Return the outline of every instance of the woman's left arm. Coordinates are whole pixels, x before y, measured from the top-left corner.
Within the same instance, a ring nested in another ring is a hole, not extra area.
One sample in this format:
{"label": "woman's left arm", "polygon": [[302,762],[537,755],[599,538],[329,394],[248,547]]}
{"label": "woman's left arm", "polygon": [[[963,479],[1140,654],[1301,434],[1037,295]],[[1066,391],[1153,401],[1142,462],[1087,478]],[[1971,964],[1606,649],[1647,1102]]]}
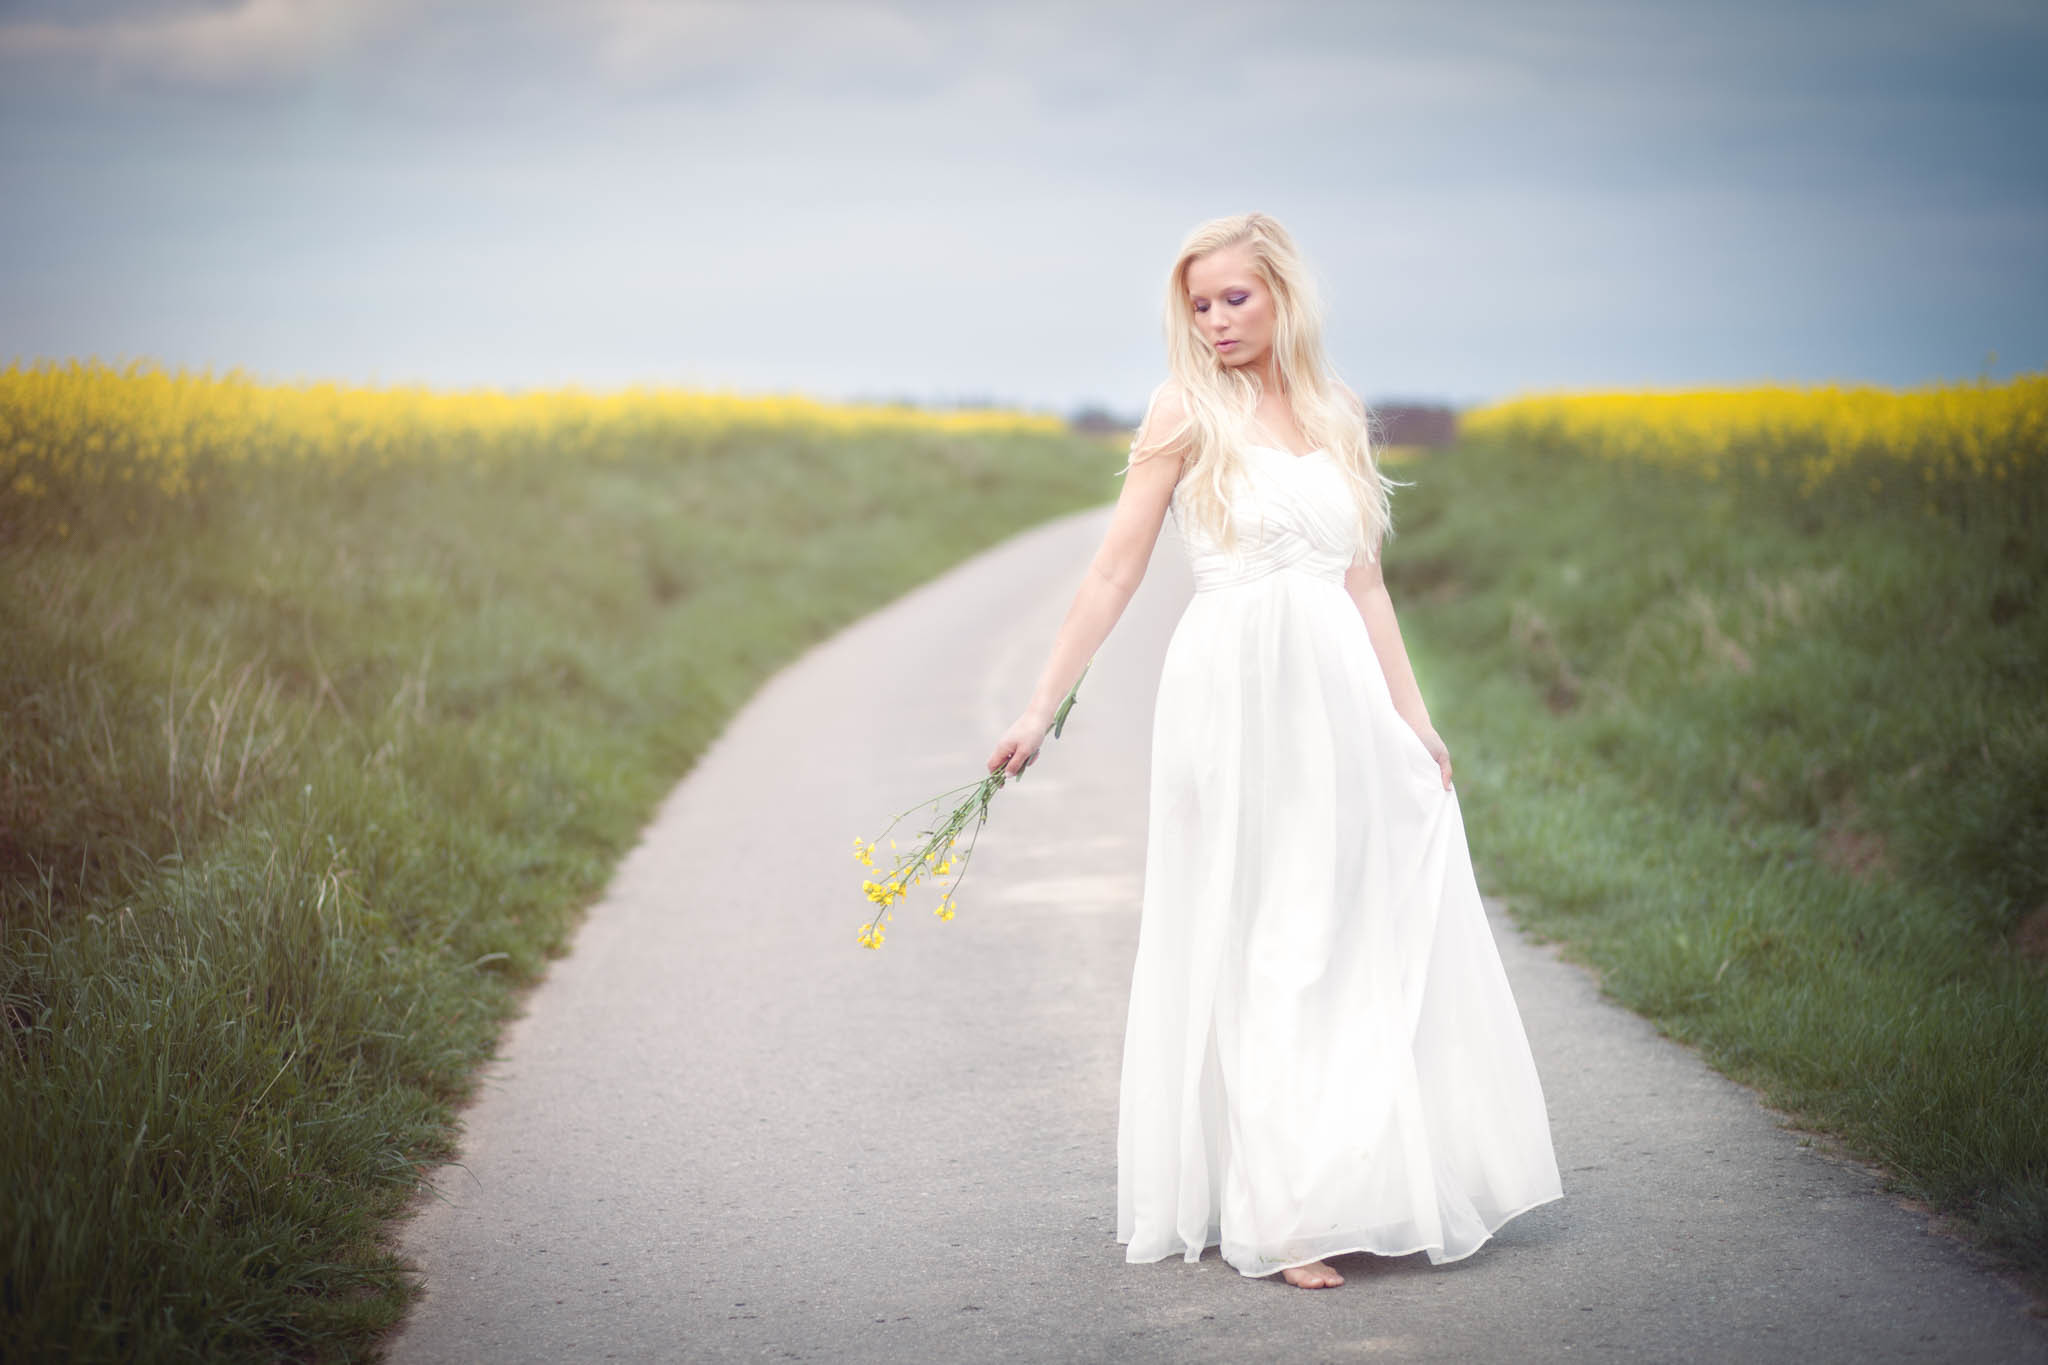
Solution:
{"label": "woman's left arm", "polygon": [[1451,788],[1452,769],[1447,747],[1434,729],[1408,657],[1378,558],[1348,568],[1344,585],[1363,618],[1397,712],[1413,728],[1437,762],[1445,789]]}

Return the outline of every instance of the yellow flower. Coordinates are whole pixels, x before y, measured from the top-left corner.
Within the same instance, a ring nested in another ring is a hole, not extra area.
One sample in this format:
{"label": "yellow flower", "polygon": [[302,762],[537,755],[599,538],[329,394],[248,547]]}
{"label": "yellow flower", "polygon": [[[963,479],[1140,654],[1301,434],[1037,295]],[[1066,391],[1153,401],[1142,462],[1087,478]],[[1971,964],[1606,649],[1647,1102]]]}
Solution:
{"label": "yellow flower", "polygon": [[591,394],[571,388],[514,394],[257,382],[241,372],[170,375],[148,361],[112,368],[96,360],[15,364],[0,370],[0,500],[30,501],[66,492],[86,497],[99,490],[170,500],[192,495],[207,478],[221,477],[237,465],[350,462],[377,469],[405,460],[483,463],[541,447],[565,457],[595,458],[617,447],[652,440],[787,431],[834,435],[867,432],[993,433],[1062,431],[1064,424],[1056,415],[990,411],[927,412],[899,404],[827,403],[796,396],[751,396],[641,387],[614,394]]}

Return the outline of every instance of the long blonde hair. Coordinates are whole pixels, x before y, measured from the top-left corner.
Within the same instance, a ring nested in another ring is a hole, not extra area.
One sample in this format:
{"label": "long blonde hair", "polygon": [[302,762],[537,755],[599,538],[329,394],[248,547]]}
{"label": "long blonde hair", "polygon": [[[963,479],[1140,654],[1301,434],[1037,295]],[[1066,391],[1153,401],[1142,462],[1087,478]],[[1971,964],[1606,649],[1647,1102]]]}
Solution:
{"label": "long blonde hair", "polygon": [[[1169,377],[1152,395],[1125,469],[1190,432],[1181,493],[1196,524],[1227,550],[1235,551],[1237,539],[1224,494],[1225,482],[1239,471],[1241,448],[1251,440],[1262,382],[1250,367],[1225,367],[1198,331],[1186,284],[1186,271],[1193,260],[1229,246],[1248,245],[1253,269],[1273,297],[1275,314],[1272,348],[1281,382],[1299,428],[1336,465],[1352,489],[1357,517],[1357,553],[1372,560],[1391,531],[1390,490],[1398,485],[1379,471],[1371,410],[1360,401],[1357,409],[1328,365],[1323,340],[1323,314],[1314,281],[1289,233],[1271,216],[1250,212],[1211,220],[1196,227],[1183,242],[1169,274],[1164,315]],[[1178,389],[1186,418],[1171,432],[1150,432],[1157,400],[1170,384]]]}

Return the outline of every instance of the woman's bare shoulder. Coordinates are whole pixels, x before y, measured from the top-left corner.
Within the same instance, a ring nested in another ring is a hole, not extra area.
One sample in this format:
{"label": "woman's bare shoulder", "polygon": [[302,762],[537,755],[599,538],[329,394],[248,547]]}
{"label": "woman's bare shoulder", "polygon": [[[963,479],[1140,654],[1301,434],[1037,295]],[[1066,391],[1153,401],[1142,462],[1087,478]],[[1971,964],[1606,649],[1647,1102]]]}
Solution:
{"label": "woman's bare shoulder", "polygon": [[1154,388],[1132,446],[1133,453],[1157,448],[1184,447],[1189,410],[1179,381],[1169,377]]}
{"label": "woman's bare shoulder", "polygon": [[1168,376],[1155,386],[1148,401],[1148,407],[1170,405],[1177,410],[1185,410],[1185,395],[1180,381],[1172,376]]}

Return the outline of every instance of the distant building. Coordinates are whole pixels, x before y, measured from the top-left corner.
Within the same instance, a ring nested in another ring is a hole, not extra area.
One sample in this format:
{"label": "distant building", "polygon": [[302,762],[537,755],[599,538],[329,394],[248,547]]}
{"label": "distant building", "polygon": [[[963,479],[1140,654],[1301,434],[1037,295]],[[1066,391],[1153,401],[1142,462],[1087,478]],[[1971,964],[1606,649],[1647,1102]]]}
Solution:
{"label": "distant building", "polygon": [[1370,406],[1378,425],[1381,444],[1393,446],[1442,446],[1451,444],[1456,440],[1457,423],[1455,411],[1447,406],[1397,402]]}

